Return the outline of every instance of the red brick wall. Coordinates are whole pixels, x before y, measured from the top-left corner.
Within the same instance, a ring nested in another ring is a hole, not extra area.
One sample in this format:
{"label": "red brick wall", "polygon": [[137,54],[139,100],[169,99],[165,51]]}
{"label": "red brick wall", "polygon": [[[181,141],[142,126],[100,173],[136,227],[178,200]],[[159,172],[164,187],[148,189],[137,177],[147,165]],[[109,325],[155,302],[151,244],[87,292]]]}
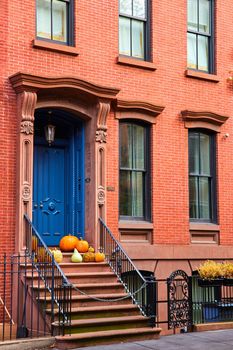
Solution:
{"label": "red brick wall", "polygon": [[[231,0],[216,1],[216,58],[217,74],[221,82],[217,83],[185,77],[186,61],[186,0],[153,1],[152,12],[152,56],[157,68],[154,72],[139,68],[120,65],[116,63],[118,52],[118,2],[99,0],[75,0],[75,41],[80,55],[76,57],[31,47],[35,35],[35,1],[2,0],[0,16],[1,52],[0,60],[4,62],[4,69],[0,71],[0,130],[1,134],[0,145],[0,237],[1,249],[12,249],[14,241],[15,201],[16,127],[16,98],[8,80],[9,76],[19,71],[46,76],[72,76],[107,86],[115,86],[121,89],[119,97],[123,99],[142,100],[165,106],[164,112],[158,117],[157,124],[153,128],[153,140],[152,161],[153,185],[152,196],[153,200],[152,211],[154,226],[154,243],[175,244],[189,244],[188,189],[188,135],[180,116],[183,109],[209,111],[230,116],[233,109],[233,92],[227,83],[228,72],[232,67],[232,45],[233,29],[232,22],[233,4]],[[221,244],[233,244],[233,123],[230,118],[223,127],[218,138],[218,157],[219,221],[221,228]],[[115,188],[115,192],[107,192],[108,206],[108,225],[116,233],[118,224],[118,123],[112,112],[108,121],[108,134],[107,185]],[[230,133],[228,140],[223,138],[224,133]]]}

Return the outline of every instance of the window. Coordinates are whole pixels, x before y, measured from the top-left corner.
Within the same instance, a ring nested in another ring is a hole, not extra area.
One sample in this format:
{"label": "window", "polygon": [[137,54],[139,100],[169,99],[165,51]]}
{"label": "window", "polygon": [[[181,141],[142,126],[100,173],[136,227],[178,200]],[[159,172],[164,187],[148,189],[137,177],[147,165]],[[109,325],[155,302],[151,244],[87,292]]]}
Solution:
{"label": "window", "polygon": [[211,134],[203,131],[193,130],[189,132],[189,193],[190,215],[190,220],[193,221],[212,222],[216,222],[216,177],[215,175],[216,171],[215,158],[216,160],[215,151],[215,134]]}
{"label": "window", "polygon": [[140,124],[129,122],[122,122],[120,125],[120,190],[119,198],[120,206],[120,218],[123,219],[150,220],[150,200],[149,196],[150,192],[149,183],[149,128]]}
{"label": "window", "polygon": [[73,19],[72,0],[37,0],[37,11],[36,15],[37,19],[37,38],[51,40],[58,43],[64,43],[62,44],[72,45],[73,41],[72,34],[73,28]]}
{"label": "window", "polygon": [[188,61],[187,64],[188,68],[202,71],[210,73],[213,73],[214,69],[213,34],[213,0],[188,0],[188,22],[187,45],[187,57]]}
{"label": "window", "polygon": [[130,56],[139,59],[145,60],[149,60],[149,49],[148,45],[149,39],[149,23],[147,14],[149,13],[148,6],[149,0],[120,0],[119,7],[119,13],[120,11],[119,19],[119,52],[121,55]]}

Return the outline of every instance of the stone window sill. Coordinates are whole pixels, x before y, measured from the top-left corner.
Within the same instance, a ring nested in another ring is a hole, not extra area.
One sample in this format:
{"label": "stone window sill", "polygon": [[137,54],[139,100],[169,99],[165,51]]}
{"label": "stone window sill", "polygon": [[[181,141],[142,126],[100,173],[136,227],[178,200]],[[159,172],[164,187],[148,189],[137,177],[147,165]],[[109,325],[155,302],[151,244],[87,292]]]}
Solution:
{"label": "stone window sill", "polygon": [[118,64],[130,66],[138,68],[145,69],[153,71],[157,70],[154,64],[154,63],[146,61],[142,61],[131,57],[122,56],[118,56],[117,58],[117,62]]}
{"label": "stone window sill", "polygon": [[220,231],[220,226],[216,224],[206,223],[197,223],[191,222],[190,225],[190,230],[201,231]]}
{"label": "stone window sill", "polygon": [[218,83],[220,80],[218,76],[213,74],[210,74],[198,71],[187,69],[185,72],[186,77],[194,78],[197,79],[204,80],[216,83]]}
{"label": "stone window sill", "polygon": [[152,230],[153,228],[153,223],[144,221],[131,221],[121,220],[118,225],[119,229],[147,229]]}
{"label": "stone window sill", "polygon": [[78,52],[76,47],[69,46],[57,44],[55,43],[42,40],[35,39],[34,41],[33,39],[33,47],[36,48],[53,51],[53,52],[57,52],[74,56],[78,56]]}

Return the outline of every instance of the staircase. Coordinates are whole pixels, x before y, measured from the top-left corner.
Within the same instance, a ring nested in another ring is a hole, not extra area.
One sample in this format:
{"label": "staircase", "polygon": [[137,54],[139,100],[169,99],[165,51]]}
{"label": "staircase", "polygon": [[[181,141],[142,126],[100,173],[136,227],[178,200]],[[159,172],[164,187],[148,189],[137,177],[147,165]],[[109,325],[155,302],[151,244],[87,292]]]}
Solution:
{"label": "staircase", "polygon": [[[148,326],[149,318],[142,316],[137,306],[132,303],[132,299],[128,297],[124,288],[110,268],[107,263],[86,263],[74,264],[69,262],[71,254],[67,253],[64,256],[64,262],[60,266],[71,283],[78,287],[81,292],[77,291],[73,290],[72,295],[71,325],[65,329],[65,336],[56,336],[56,347],[60,349],[70,349],[84,346],[117,343],[136,340],[151,339],[158,339],[160,332],[160,328],[152,328]],[[56,334],[56,329],[59,325],[55,310],[55,319],[53,325]],[[52,312],[49,306],[49,299],[47,299],[48,305],[46,311],[48,315]],[[95,297],[102,300],[95,300],[89,296]],[[122,299],[117,301],[114,299]]]}
{"label": "staircase", "polygon": [[86,346],[116,343],[148,339],[158,339],[161,329],[155,327],[155,282],[149,278],[144,278],[101,219],[101,246],[106,256],[106,262],[71,263],[71,253],[64,253],[63,262],[58,265],[52,257],[50,252],[28,217],[25,214],[25,219],[28,225],[27,245],[28,257],[31,263],[26,263],[25,283],[30,287],[30,295],[35,298],[37,307],[40,311],[46,327],[52,325],[51,334],[55,335],[57,349],[71,349]]}

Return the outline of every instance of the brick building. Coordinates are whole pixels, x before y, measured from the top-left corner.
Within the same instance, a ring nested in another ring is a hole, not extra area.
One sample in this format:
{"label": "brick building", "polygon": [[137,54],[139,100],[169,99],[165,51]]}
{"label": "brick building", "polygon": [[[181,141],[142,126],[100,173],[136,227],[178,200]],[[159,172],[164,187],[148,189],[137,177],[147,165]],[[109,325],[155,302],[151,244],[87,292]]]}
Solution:
{"label": "brick building", "polygon": [[[23,214],[28,214],[48,245],[56,245],[63,234],[80,232],[98,248],[98,217],[102,217],[140,269],[156,272],[156,276],[166,276],[176,268],[182,268],[189,273],[203,258],[232,258],[233,232],[233,158],[232,89],[228,79],[232,64],[232,15],[233,5],[231,1],[193,0],[153,1],[149,0],[109,1],[60,0],[14,1],[2,0],[0,16],[1,45],[0,92],[1,143],[0,152],[0,212],[1,250],[9,252],[21,251],[25,245]],[[43,129],[48,125],[55,125],[55,139],[50,148]]]}

